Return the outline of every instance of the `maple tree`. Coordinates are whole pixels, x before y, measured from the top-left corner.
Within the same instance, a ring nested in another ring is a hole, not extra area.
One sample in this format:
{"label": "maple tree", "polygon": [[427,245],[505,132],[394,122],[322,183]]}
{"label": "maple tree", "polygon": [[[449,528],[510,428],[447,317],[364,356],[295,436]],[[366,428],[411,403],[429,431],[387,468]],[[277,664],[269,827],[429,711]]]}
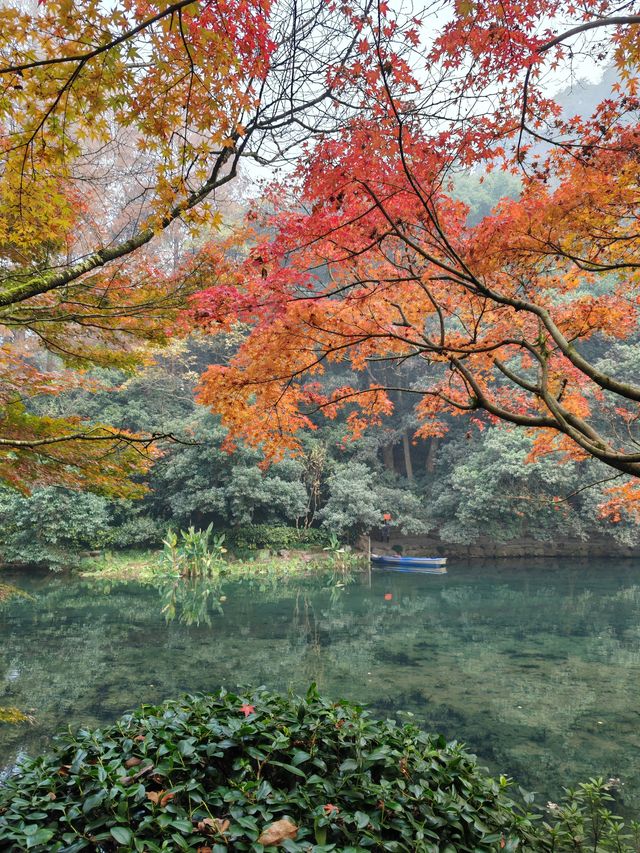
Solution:
{"label": "maple tree", "polygon": [[[639,385],[605,362],[611,342],[638,339],[638,196],[640,16],[635,3],[576,4],[562,0],[531,0],[525,3],[458,0],[400,28],[385,2],[379,4],[359,42],[361,62],[350,70],[362,83],[361,109],[345,123],[339,135],[319,140],[293,175],[273,187],[267,216],[241,269],[229,266],[225,278],[195,298],[194,317],[206,329],[228,328],[239,319],[254,326],[230,364],[212,366],[203,377],[199,398],[221,413],[233,436],[259,444],[274,458],[297,446],[296,431],[312,426],[315,411],[332,417],[346,406],[354,437],[392,411],[391,391],[400,389],[418,398],[419,436],[442,435],[452,414],[469,413],[481,429],[486,420],[505,421],[536,433],[532,457],[556,451],[575,459],[598,459],[623,478],[606,509],[615,516],[621,502],[640,501]],[[545,92],[550,79],[570,80],[572,64],[581,51],[600,67],[617,66],[620,81],[589,117],[567,113]],[[519,175],[523,187],[519,199],[504,199],[477,224],[468,224],[468,206],[455,195],[455,174],[471,171],[481,175],[497,167]],[[327,391],[319,379],[331,363],[350,363],[363,380]],[[418,379],[403,387],[397,367],[411,359],[421,364]]]}
{"label": "maple tree", "polygon": [[148,345],[165,342],[185,301],[216,268],[216,250],[197,252],[202,237],[221,227],[225,187],[235,180],[243,157],[261,164],[283,161],[310,133],[333,128],[346,106],[333,96],[337,80],[356,49],[359,19],[369,8],[336,10],[316,1],[272,4],[267,0],[126,0],[112,5],[93,0],[41,0],[37,3],[4,4],[0,18],[0,477],[20,488],[53,482],[127,494],[137,491],[126,478],[148,462],[146,452],[162,435],[137,435],[72,418],[46,418],[35,410],[32,402],[85,381],[82,371],[94,364],[132,369],[149,358]]}

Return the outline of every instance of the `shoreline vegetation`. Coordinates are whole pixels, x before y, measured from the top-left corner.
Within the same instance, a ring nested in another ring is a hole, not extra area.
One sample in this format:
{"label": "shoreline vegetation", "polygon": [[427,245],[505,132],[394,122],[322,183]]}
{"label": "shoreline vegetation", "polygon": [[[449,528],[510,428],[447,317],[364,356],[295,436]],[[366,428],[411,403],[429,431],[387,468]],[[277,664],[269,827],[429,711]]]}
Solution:
{"label": "shoreline vegetation", "polygon": [[[301,582],[322,580],[331,589],[336,591],[353,581],[355,572],[365,571],[368,566],[367,556],[341,544],[335,536],[324,536],[320,545],[304,543],[290,549],[282,548],[275,552],[273,548],[251,546],[232,553],[225,547],[225,533],[214,533],[211,525],[205,530],[188,529],[177,532],[168,531],[161,550],[103,552],[86,556],[68,567],[72,575],[99,588],[102,593],[109,594],[114,584],[130,582],[154,587],[159,595],[159,608],[166,622],[177,621],[186,625],[210,625],[214,613],[223,613],[223,605],[227,598],[224,586],[226,582],[242,581],[255,585],[263,593],[289,581]],[[0,588],[0,600],[14,596],[21,594],[19,588],[6,585]],[[280,544],[292,539],[291,530],[286,527],[279,530]]]}
{"label": "shoreline vegetation", "polygon": [[80,571],[80,577],[108,584],[121,581],[134,581],[155,586],[159,592],[161,611],[167,622],[176,620],[187,625],[211,624],[212,614],[222,611],[225,600],[224,585],[225,581],[242,580],[255,584],[262,590],[292,580],[325,577],[329,587],[340,587],[351,581],[354,571],[363,570],[367,564],[366,559],[340,543],[335,536],[329,537],[327,546],[311,550],[281,550],[275,556],[270,549],[255,550],[252,559],[232,557],[224,545],[225,534],[215,534],[210,525],[204,532],[192,528],[178,532],[170,531],[164,541],[164,551],[138,554],[105,555],[101,563]]}
{"label": "shoreline vegetation", "polygon": [[[334,535],[315,528],[301,529],[279,525],[250,525],[235,531],[215,532],[210,524],[206,529],[167,530],[161,548],[153,545],[139,548],[102,548],[91,551],[69,550],[67,561],[11,561],[0,565],[0,569],[20,570],[41,569],[68,572],[80,577],[119,581],[155,582],[163,575],[173,574],[183,578],[224,576],[230,578],[264,574],[288,576],[307,575],[315,571],[363,569],[367,566],[368,555],[364,549],[345,544]],[[6,584],[0,584],[0,599],[19,591]]]}
{"label": "shoreline vegetation", "polygon": [[638,849],[640,824],[612,815],[609,785],[596,778],[580,785],[560,802],[536,808],[529,793],[512,794],[513,782],[503,775],[494,780],[459,743],[420,730],[414,724],[375,720],[358,705],[322,698],[313,683],[304,697],[284,696],[259,689],[238,695],[221,690],[218,694],[188,695],[158,706],[144,705],[104,728],[60,735],[47,755],[24,761],[0,790],[0,842],[7,853],[28,850],[41,853],[198,851],[202,853],[287,850],[314,853],[373,851],[404,851],[408,853],[453,853],[457,851],[617,851],[625,853]]}
{"label": "shoreline vegetation", "polygon": [[[235,557],[218,561],[208,577],[224,578],[228,580],[255,577],[298,577],[330,572],[347,572],[366,569],[368,556],[351,551],[338,555],[317,550],[313,551],[302,550],[283,553],[271,553],[265,548],[252,559],[240,559]],[[164,552],[159,550],[106,552],[98,557],[87,558],[73,572],[83,578],[116,581],[134,581],[142,583],[154,582],[166,575],[187,578],[187,574],[173,571],[164,558]]]}

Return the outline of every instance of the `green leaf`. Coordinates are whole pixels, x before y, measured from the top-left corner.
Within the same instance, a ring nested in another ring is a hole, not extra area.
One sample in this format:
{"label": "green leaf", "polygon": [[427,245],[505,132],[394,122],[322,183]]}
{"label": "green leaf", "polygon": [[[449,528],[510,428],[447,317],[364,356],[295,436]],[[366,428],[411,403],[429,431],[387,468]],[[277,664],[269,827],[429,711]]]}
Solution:
{"label": "green leaf", "polygon": [[287,770],[297,776],[302,778],[306,778],[306,774],[297,767],[290,764],[271,760],[269,764],[281,767]]}
{"label": "green leaf", "polygon": [[111,836],[121,845],[130,845],[133,839],[133,834],[129,828],[122,826],[111,827],[110,832]]}
{"label": "green leaf", "polygon": [[99,805],[103,802],[107,795],[107,790],[102,790],[86,798],[82,806],[82,810],[84,814],[88,814],[92,809]]}
{"label": "green leaf", "polygon": [[371,762],[379,761],[389,756],[390,752],[391,752],[389,748],[385,746],[378,748],[369,753],[365,753],[363,756],[367,761],[373,761]]}
{"label": "green leaf", "polygon": [[40,828],[36,833],[28,836],[27,839],[27,848],[29,849],[41,845],[43,845],[50,841],[54,834],[52,830]]}
{"label": "green leaf", "polygon": [[356,811],[354,816],[356,823],[358,829],[363,829],[369,825],[370,821],[369,816],[365,813],[361,811]]}
{"label": "green leaf", "polygon": [[182,740],[178,742],[177,746],[178,750],[183,757],[189,757],[193,755],[196,750],[193,743],[190,739],[188,740]]}

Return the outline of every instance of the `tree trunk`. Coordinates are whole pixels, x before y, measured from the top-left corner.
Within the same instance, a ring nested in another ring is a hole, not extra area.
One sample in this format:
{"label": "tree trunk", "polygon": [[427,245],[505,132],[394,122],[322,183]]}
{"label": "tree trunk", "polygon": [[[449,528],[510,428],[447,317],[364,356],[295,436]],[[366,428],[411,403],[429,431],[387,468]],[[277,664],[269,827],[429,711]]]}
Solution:
{"label": "tree trunk", "polygon": [[434,472],[435,468],[439,439],[436,435],[430,437],[426,463],[426,471],[430,474]]}
{"label": "tree trunk", "polygon": [[402,436],[404,457],[406,473],[406,476],[409,481],[413,481],[413,471],[409,438],[408,431],[405,429]]}
{"label": "tree trunk", "polygon": [[391,471],[395,471],[394,460],[394,453],[393,444],[383,445],[382,452],[384,465],[387,470]]}

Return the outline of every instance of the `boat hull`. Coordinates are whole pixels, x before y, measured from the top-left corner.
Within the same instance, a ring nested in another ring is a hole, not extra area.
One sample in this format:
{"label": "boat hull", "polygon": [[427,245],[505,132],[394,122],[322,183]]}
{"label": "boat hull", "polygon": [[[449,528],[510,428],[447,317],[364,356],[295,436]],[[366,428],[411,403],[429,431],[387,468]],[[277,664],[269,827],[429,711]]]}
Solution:
{"label": "boat hull", "polygon": [[415,574],[443,575],[448,573],[446,566],[438,567],[421,567],[407,568],[385,564],[377,564],[372,567],[376,572],[408,573]]}
{"label": "boat hull", "polygon": [[447,561],[445,557],[409,557],[386,555],[379,555],[371,554],[371,562],[373,567],[388,570],[417,573],[435,573],[442,574],[446,573],[446,563]]}

